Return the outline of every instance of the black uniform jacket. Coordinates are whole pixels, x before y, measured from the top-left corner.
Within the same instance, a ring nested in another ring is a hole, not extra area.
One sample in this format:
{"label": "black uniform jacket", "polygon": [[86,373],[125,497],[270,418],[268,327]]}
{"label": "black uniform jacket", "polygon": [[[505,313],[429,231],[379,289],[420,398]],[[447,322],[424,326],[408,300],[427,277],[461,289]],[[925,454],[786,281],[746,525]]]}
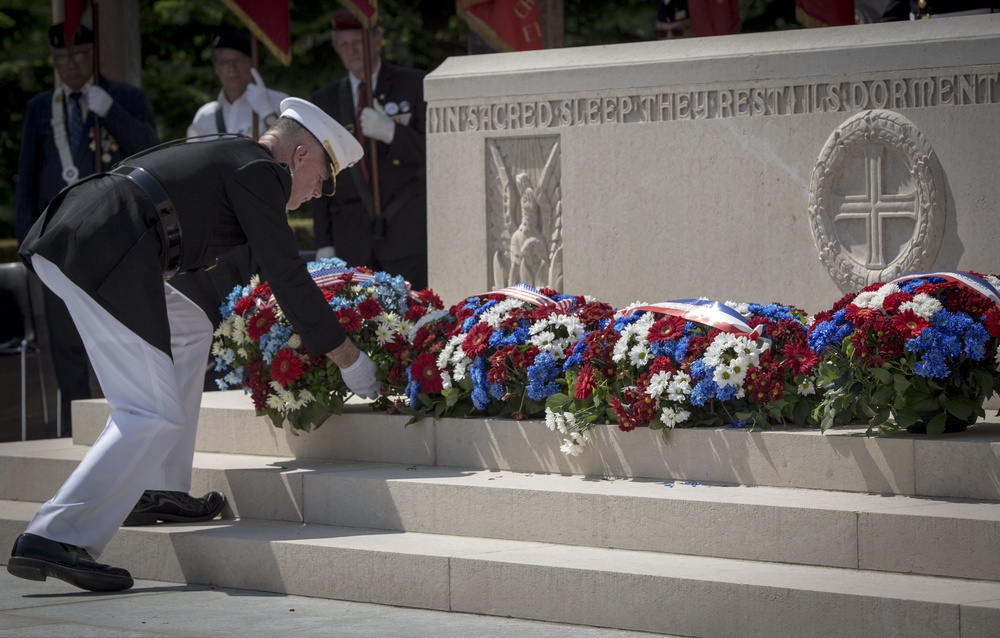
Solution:
{"label": "black uniform jacket", "polygon": [[[27,104],[19,158],[16,203],[16,235],[22,242],[28,231],[56,194],[67,185],[62,176],[63,169],[55,143],[51,122],[53,90],[35,95]],[[102,168],[107,171],[114,163],[157,144],[156,129],[150,100],[142,90],[132,86],[102,78],[98,83],[114,99],[111,108],[101,122],[102,129],[115,143],[109,147],[110,162]],[[85,152],[73,158],[81,176],[94,173],[94,152]],[[94,114],[89,112],[86,127],[93,127]]]}
{"label": "black uniform jacket", "polygon": [[[126,160],[124,164],[142,167],[159,181],[176,208],[182,235],[181,271],[192,271],[211,267],[220,256],[237,247],[248,243],[282,310],[311,354],[322,355],[345,341],[345,332],[306,270],[284,210],[292,182],[287,167],[273,160],[268,149],[251,139],[242,137],[196,143],[178,143]],[[126,177],[102,174],[82,181],[60,193],[29,233],[20,250],[21,259],[30,266],[30,256],[37,253],[56,264],[74,282],[127,327],[149,343],[170,355],[169,332],[162,278],[165,255],[162,226],[155,208],[142,190]]]}
{"label": "black uniform jacket", "polygon": [[[381,201],[385,223],[384,238],[376,242],[373,237],[374,209],[371,185],[365,183],[360,162],[339,174],[335,195],[314,200],[314,226],[316,247],[334,246],[337,256],[351,265],[367,265],[373,253],[381,262],[427,253],[427,228],[425,113],[426,109],[423,94],[424,72],[381,62],[374,96],[397,122],[392,144],[377,143]],[[355,132],[355,107],[348,75],[314,93],[312,101],[349,130]],[[364,151],[367,159],[370,143],[366,141]]]}

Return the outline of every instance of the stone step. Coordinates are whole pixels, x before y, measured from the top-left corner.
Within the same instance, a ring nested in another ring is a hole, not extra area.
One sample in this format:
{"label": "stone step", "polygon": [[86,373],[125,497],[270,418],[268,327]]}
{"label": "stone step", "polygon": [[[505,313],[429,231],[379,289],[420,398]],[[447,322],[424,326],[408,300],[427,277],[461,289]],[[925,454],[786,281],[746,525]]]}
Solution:
{"label": "stone step", "polygon": [[[762,637],[813,635],[960,638],[992,637],[1000,623],[1000,583],[949,578],[542,543],[243,519],[184,526],[172,525],[121,529],[101,560],[128,568],[135,577],[309,596],[684,635]],[[11,539],[22,530],[38,504],[0,500],[0,535]]]}
{"label": "stone step", "polygon": [[[623,434],[614,426],[597,426],[588,449],[578,457],[566,457],[559,449],[563,437],[548,430],[541,421],[516,421],[484,418],[426,420],[406,426],[408,417],[373,413],[366,405],[352,404],[315,431],[297,436],[273,427],[266,417],[256,417],[249,398],[238,392],[211,392],[204,395],[196,449],[204,452],[332,460],[350,460],[623,478],[641,478],[921,496],[1000,500],[1000,419],[992,415],[962,433],[934,438],[904,433],[882,438],[864,436],[864,428],[841,427],[824,434],[815,429],[749,431],[720,428],[699,428],[671,430],[665,442],[658,432],[643,428]],[[82,445],[90,445],[103,428],[110,409],[104,400],[74,401],[74,441]]]}
{"label": "stone step", "polygon": [[[873,495],[843,492],[640,479],[596,479],[570,475],[527,474],[507,471],[346,461],[323,462],[263,456],[196,453],[192,493],[220,490],[231,500],[223,516],[328,525],[679,554],[1000,581],[1000,556],[994,551],[1000,534],[1000,504],[982,501]],[[52,496],[88,449],[63,440],[0,444],[0,499],[42,501]]]}

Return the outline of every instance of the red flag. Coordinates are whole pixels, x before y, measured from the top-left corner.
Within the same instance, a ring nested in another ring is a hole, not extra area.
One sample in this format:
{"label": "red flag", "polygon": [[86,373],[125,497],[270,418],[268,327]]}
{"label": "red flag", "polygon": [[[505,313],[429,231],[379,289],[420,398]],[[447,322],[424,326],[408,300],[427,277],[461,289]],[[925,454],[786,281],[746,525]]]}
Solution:
{"label": "red flag", "polygon": [[378,0],[338,0],[342,6],[346,9],[360,21],[362,27],[370,29],[374,27],[378,21]]}
{"label": "red flag", "polygon": [[739,5],[738,0],[689,0],[688,7],[694,36],[699,37],[734,34],[738,31],[741,23]]}
{"label": "red flag", "polygon": [[505,52],[513,51],[536,50],[543,48],[540,14],[537,0],[455,0],[458,13],[468,24],[470,28],[487,42],[495,50]]}
{"label": "red flag", "polygon": [[81,24],[81,18],[83,10],[83,0],[64,0],[64,18],[63,23],[64,39],[67,44],[73,42],[73,38]]}
{"label": "red flag", "polygon": [[796,0],[796,19],[804,28],[851,25],[855,24],[853,0]]}
{"label": "red flag", "polygon": [[290,13],[288,0],[223,0],[224,4],[230,9],[251,32],[258,39],[286,66],[291,63],[290,36]]}

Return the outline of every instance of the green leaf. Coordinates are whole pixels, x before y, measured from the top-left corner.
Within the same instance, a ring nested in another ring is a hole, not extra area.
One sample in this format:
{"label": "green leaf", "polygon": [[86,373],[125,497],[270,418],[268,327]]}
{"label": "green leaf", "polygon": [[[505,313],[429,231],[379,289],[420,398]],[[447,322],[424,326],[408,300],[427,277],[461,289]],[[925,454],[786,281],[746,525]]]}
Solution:
{"label": "green leaf", "polygon": [[893,380],[892,374],[884,368],[872,368],[868,370],[880,383],[885,384],[891,384]]}
{"label": "green leaf", "polygon": [[919,422],[921,419],[919,414],[910,407],[905,406],[896,409],[894,412],[894,418],[895,422],[899,427],[904,428]]}
{"label": "green leaf", "polygon": [[942,434],[945,428],[947,416],[947,412],[942,412],[934,416],[927,424],[926,426],[927,436],[936,436]]}

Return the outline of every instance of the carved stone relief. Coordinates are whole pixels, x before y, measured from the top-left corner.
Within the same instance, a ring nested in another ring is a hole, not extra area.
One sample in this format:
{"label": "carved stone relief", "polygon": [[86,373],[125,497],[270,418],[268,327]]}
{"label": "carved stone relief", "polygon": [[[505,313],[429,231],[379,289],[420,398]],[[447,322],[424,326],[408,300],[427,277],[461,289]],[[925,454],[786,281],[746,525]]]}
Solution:
{"label": "carved stone relief", "polygon": [[562,258],[561,165],[559,136],[487,139],[486,162],[487,223],[489,236],[490,281],[495,289],[522,283],[538,288],[549,287],[561,291],[563,281]]}
{"label": "carved stone relief", "polygon": [[907,273],[930,269],[939,250],[947,216],[944,179],[936,155],[925,137],[906,117],[888,110],[869,110],[850,117],[833,132],[825,144],[812,173],[809,208],[813,236],[821,260],[843,293],[855,291],[877,281],[887,281]]}

